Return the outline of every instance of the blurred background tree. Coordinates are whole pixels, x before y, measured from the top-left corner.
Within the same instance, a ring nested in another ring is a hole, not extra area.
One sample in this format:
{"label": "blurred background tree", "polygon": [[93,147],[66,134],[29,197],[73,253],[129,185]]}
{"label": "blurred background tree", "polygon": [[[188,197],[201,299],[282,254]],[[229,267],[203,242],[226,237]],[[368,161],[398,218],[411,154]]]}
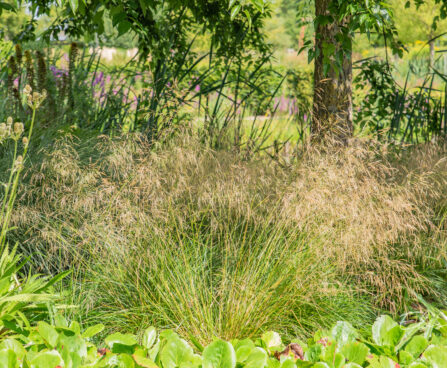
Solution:
{"label": "blurred background tree", "polygon": [[[22,27],[32,18],[27,12],[25,7],[22,7],[15,12],[6,11],[2,13],[0,19],[0,37],[8,40],[12,40],[22,31]],[[12,6],[16,4],[16,0],[3,0],[3,2]]]}
{"label": "blurred background tree", "polygon": [[426,42],[429,46],[429,66],[433,66],[435,59],[435,47],[439,37],[446,33],[447,29],[447,19],[439,20],[441,5],[432,0],[426,0],[422,5],[418,6],[412,2],[407,5],[407,0],[392,0],[392,5],[394,13],[394,17],[400,40],[405,44],[414,43],[418,41]]}

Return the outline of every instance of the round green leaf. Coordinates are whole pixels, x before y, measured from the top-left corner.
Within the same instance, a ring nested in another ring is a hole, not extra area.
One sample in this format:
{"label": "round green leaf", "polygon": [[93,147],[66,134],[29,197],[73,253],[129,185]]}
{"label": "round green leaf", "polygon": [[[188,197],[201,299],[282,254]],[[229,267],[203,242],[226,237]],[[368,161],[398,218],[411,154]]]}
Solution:
{"label": "round green leaf", "polygon": [[133,357],[136,363],[140,366],[144,368],[158,368],[158,366],[150,359],[143,356],[138,355],[134,354]]}
{"label": "round green leaf", "polygon": [[[290,358],[287,358],[281,362],[280,368],[297,368],[297,367],[294,361]],[[322,368],[327,368],[325,367],[319,367]]]}
{"label": "round green leaf", "polygon": [[137,345],[137,340],[135,336],[136,335],[126,334],[116,333],[109,336],[105,339],[106,344],[111,348],[116,344],[118,344],[126,346],[132,346]]}
{"label": "round green leaf", "polygon": [[221,340],[217,340],[205,348],[203,354],[203,368],[235,368],[236,364],[236,354],[233,347],[230,343]]}
{"label": "round green leaf", "polygon": [[1,350],[12,350],[20,360],[24,360],[23,359],[26,353],[26,351],[22,345],[17,340],[13,339],[6,339],[1,342],[0,347]]}
{"label": "round green leaf", "polygon": [[320,362],[316,363],[313,367],[314,368],[330,368],[328,364],[324,362]]}
{"label": "round green leaf", "polygon": [[267,331],[269,332],[264,333],[261,338],[265,343],[267,347],[268,348],[277,347],[282,345],[282,343],[280,335],[276,332],[272,331]]}
{"label": "round green leaf", "polygon": [[160,359],[164,368],[172,368],[179,367],[183,363],[189,362],[194,354],[192,349],[185,340],[176,337],[168,340],[163,348],[160,353]]}
{"label": "round green leaf", "polygon": [[386,315],[381,315],[375,322],[372,327],[372,336],[374,341],[377,345],[384,346],[396,346],[402,337],[404,332],[400,326],[390,317]]}
{"label": "round green leaf", "polygon": [[253,341],[249,339],[245,339],[237,342],[234,347],[236,352],[237,362],[242,363],[246,360],[252,351],[255,347],[255,345]]}
{"label": "round green leaf", "polygon": [[408,365],[412,363],[415,359],[412,354],[408,353],[408,352],[404,350],[399,352],[399,363],[402,364]]}
{"label": "round green leaf", "polygon": [[445,368],[447,363],[447,347],[441,346],[431,346],[427,348],[423,354],[423,358],[433,366],[433,368]]}
{"label": "round green leaf", "polygon": [[18,362],[18,358],[14,351],[12,350],[1,350],[0,353],[0,367],[10,368],[14,368],[19,367]]}
{"label": "round green leaf", "polygon": [[96,335],[104,330],[104,325],[100,324],[98,324],[87,328],[87,329],[82,335],[83,338],[90,338]]}
{"label": "round green leaf", "polygon": [[157,333],[155,327],[150,327],[146,329],[143,335],[142,344],[146,349],[150,349],[153,345],[154,344],[157,337]]}
{"label": "round green leaf", "polygon": [[416,362],[412,363],[410,366],[409,364],[409,368],[427,368],[427,365],[424,364],[420,362]]}
{"label": "round green leaf", "polygon": [[429,344],[427,340],[424,336],[417,335],[412,338],[408,343],[405,348],[405,351],[410,354],[415,358],[418,358],[425,350],[428,346]]}
{"label": "round green leaf", "polygon": [[257,347],[252,350],[245,362],[244,367],[247,368],[264,368],[267,364],[268,355],[266,351],[264,349]]}
{"label": "round green leaf", "polygon": [[353,342],[346,344],[341,350],[341,352],[345,357],[348,361],[361,365],[365,362],[366,358],[369,353],[369,349],[365,344],[358,342]]}
{"label": "round green leaf", "polygon": [[332,335],[334,339],[335,339],[339,346],[343,346],[348,343],[351,342],[355,341],[358,336],[357,332],[350,323],[344,322],[340,322],[340,321],[336,323],[331,332]]}
{"label": "round green leaf", "polygon": [[58,366],[62,366],[65,364],[64,363],[60,355],[57,351],[53,350],[51,351],[43,352],[36,354],[32,360],[31,359],[30,364],[32,368],[54,368]]}
{"label": "round green leaf", "polygon": [[59,336],[56,330],[51,326],[45,322],[42,321],[38,323],[37,329],[39,333],[46,342],[53,348],[57,345],[57,341]]}

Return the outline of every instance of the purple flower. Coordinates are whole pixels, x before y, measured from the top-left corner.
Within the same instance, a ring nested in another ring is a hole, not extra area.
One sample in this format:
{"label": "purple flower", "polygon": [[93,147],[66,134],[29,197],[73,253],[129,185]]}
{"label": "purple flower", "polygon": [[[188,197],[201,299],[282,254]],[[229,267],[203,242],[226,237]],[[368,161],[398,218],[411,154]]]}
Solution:
{"label": "purple flower", "polygon": [[53,65],[51,67],[50,65],[50,70],[55,78],[57,79],[63,77],[64,75],[68,76],[68,72],[67,70],[59,69]]}
{"label": "purple flower", "polygon": [[281,96],[279,108],[280,111],[283,112],[287,111],[287,101],[285,97],[283,96]]}
{"label": "purple flower", "polygon": [[93,86],[95,86],[99,84],[99,83],[103,84],[102,83],[104,80],[104,74],[101,70],[101,72],[97,74],[93,82]]}
{"label": "purple flower", "polygon": [[195,92],[198,92],[196,93],[200,92],[201,88],[200,85],[196,85],[195,88]]}

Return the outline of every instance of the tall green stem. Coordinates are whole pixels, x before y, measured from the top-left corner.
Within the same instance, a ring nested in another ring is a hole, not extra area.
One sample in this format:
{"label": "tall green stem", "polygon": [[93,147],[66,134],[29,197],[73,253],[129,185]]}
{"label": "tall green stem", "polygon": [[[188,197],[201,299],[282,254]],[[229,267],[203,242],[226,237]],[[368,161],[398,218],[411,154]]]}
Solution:
{"label": "tall green stem", "polygon": [[0,235],[0,249],[3,250],[4,249],[6,234],[8,230],[12,212],[12,210],[17,194],[17,190],[21,173],[23,170],[25,159],[26,158],[32,134],[35,121],[36,113],[36,109],[35,106],[32,110],[32,117],[29,131],[28,136],[28,142],[24,147],[22,163],[16,167],[17,160],[17,156],[18,138],[15,142],[15,145],[13,161],[11,169],[11,172],[8,183],[6,187],[5,192],[0,219],[2,223],[2,227]]}
{"label": "tall green stem", "polygon": [[18,142],[16,141],[14,145],[14,153],[12,163],[13,161],[13,165],[11,168],[10,177],[9,175],[8,183],[6,186],[3,200],[2,207],[0,214],[0,219],[4,219],[3,218],[5,211],[10,187],[11,189],[11,184],[13,180],[14,174],[14,162],[16,161],[17,155]]}

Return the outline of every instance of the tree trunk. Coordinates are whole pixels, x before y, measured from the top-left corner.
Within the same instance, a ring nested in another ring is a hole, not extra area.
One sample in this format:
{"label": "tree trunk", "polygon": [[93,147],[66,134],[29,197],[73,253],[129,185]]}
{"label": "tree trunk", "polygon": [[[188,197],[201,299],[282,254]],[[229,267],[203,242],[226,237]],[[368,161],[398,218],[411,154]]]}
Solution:
{"label": "tree trunk", "polygon": [[435,41],[433,40],[432,39],[429,43],[430,52],[429,59],[429,66],[431,69],[434,65],[435,57]]}
{"label": "tree trunk", "polygon": [[[298,46],[298,50],[301,50],[302,46],[303,48],[304,43],[306,27],[304,24],[303,26],[301,26],[300,34],[299,39]],[[304,19],[301,20],[304,22]]]}
{"label": "tree trunk", "polygon": [[[325,59],[323,51],[325,45],[334,45],[336,51],[342,50],[342,44],[335,38],[340,32],[340,27],[344,25],[349,20],[345,19],[340,23],[332,23],[324,25],[318,24],[315,33],[315,44],[317,52],[315,60],[314,85],[314,96],[313,117],[311,130],[311,134],[313,141],[323,141],[328,139],[335,140],[340,143],[346,144],[348,139],[352,136],[353,132],[352,113],[352,67],[351,50],[343,50],[341,64],[338,68],[334,56],[330,56],[330,63],[325,67]],[[316,16],[323,15],[328,15],[328,6],[332,0],[315,0]]]}

